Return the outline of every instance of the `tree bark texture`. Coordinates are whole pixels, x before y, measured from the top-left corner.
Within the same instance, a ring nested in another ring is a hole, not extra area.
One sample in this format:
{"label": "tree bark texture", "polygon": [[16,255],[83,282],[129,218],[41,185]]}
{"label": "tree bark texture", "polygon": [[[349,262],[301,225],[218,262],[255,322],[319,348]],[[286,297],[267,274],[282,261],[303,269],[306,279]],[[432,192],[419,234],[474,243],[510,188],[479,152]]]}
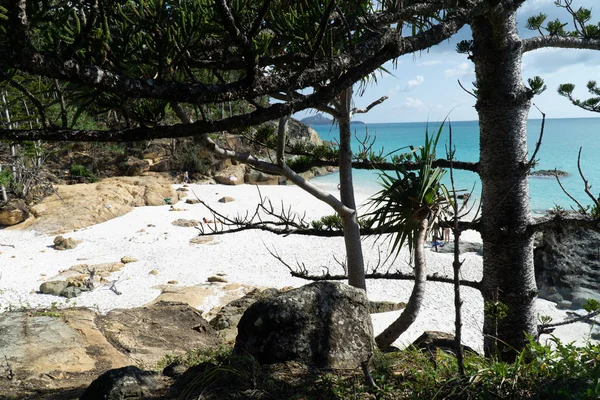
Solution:
{"label": "tree bark texture", "polygon": [[336,112],[341,115],[338,119],[340,138],[339,157],[340,190],[341,202],[353,212],[345,212],[339,215],[342,219],[347,260],[348,284],[352,286],[366,290],[366,286],[364,262],[356,205],[353,186],[352,169],[351,131],[350,126],[350,114],[352,94],[352,88],[348,88],[340,94]]}
{"label": "tree bark texture", "polygon": [[[527,141],[526,124],[532,93],[522,84],[521,67],[522,43],[516,33],[516,10],[507,10],[501,12],[489,11],[483,16],[475,18],[471,23],[473,34],[473,59],[476,71],[478,90],[476,108],[479,114],[480,134],[480,158],[479,169],[482,185],[482,217],[481,231],[484,257],[483,264],[482,294],[485,302],[503,302],[508,308],[506,317],[498,320],[490,315],[485,315],[484,328],[484,349],[488,355],[498,346],[500,357],[509,360],[526,344],[525,332],[533,335],[537,331],[535,301],[537,290],[534,276],[533,253],[533,237],[526,229],[531,221],[529,198]],[[496,321],[498,325],[498,338],[494,337]]]}
{"label": "tree bark texture", "polygon": [[409,328],[416,319],[423,302],[427,277],[427,267],[424,247],[429,224],[427,219],[421,219],[419,226],[419,230],[415,239],[414,254],[414,286],[408,301],[406,307],[398,318],[380,334],[375,339],[376,343],[379,348],[383,350],[389,348],[396,339]]}

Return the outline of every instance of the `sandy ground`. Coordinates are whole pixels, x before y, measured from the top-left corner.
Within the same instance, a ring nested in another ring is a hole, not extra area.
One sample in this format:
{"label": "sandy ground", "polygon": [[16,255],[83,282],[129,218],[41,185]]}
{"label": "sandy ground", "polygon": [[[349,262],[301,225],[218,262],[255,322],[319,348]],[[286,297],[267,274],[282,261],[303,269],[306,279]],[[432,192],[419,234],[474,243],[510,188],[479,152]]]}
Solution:
{"label": "sandy ground", "polygon": [[[140,207],[121,217],[64,235],[82,241],[74,250],[59,251],[52,249],[53,237],[31,231],[0,230],[0,312],[20,307],[77,306],[93,307],[103,312],[116,308],[130,308],[144,305],[156,298],[161,292],[157,287],[176,280],[180,286],[208,286],[207,277],[223,273],[228,282],[264,287],[300,286],[308,282],[290,276],[289,270],[269,253],[276,252],[291,266],[300,265],[317,274],[327,268],[333,273],[342,272],[336,260],[344,260],[343,239],[297,236],[281,236],[256,230],[214,236],[214,240],[205,244],[190,244],[190,239],[198,236],[198,229],[171,225],[175,219],[213,219],[211,213],[201,204],[189,205],[181,201],[174,207],[182,211],[171,211],[170,206]],[[105,285],[71,300],[38,293],[39,286],[67,268],[81,263],[94,264],[119,261],[122,256],[135,257],[140,261],[128,264],[109,278],[122,294],[118,296]],[[423,310],[417,321],[395,344],[408,344],[426,330],[454,331],[453,289],[451,285],[429,282]],[[201,199],[221,213],[230,217],[254,212],[259,201],[259,192],[256,186],[192,185],[189,197]],[[295,186],[260,186],[260,193],[271,201],[276,209],[290,210],[309,221],[333,213],[330,208]],[[482,298],[475,289],[462,288],[463,297],[464,343],[478,350],[482,350]],[[374,300],[407,301],[412,287],[411,281],[394,281],[378,280],[368,282],[368,297]],[[373,268],[387,253],[387,241],[366,239],[362,243],[367,265]],[[452,276],[451,255],[430,251],[426,254],[430,273]],[[590,336],[590,325],[582,323],[559,328],[554,333],[565,341],[585,342]],[[474,253],[463,254],[462,278],[472,280],[481,280],[482,258]],[[538,299],[538,310],[541,315],[550,315],[555,322],[565,319],[568,314],[548,301]],[[403,251],[393,264],[379,267],[380,272],[388,269],[411,272],[407,252]],[[383,330],[400,312],[373,315],[375,332]],[[199,307],[204,313],[221,304],[224,291],[217,291],[216,295],[207,297]],[[467,231],[462,238],[468,241],[481,241],[477,232]],[[228,203],[217,202],[224,196],[234,197],[235,201]],[[358,192],[357,201],[364,201],[367,194]],[[157,275],[148,274],[153,270],[159,271]]]}

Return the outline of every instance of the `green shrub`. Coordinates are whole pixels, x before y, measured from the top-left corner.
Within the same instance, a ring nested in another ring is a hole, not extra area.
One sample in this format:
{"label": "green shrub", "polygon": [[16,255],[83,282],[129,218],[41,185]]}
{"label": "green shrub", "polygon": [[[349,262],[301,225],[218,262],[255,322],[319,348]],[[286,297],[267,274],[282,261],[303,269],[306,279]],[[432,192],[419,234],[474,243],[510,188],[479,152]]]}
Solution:
{"label": "green shrub", "polygon": [[286,160],[286,163],[290,169],[297,173],[307,172],[313,165],[313,160],[311,157],[303,156],[298,156],[298,157],[291,159]]}
{"label": "green shrub", "polygon": [[343,229],[343,225],[341,217],[337,214],[332,215],[325,216],[320,219],[320,220],[323,225],[324,229],[329,230],[341,230]]}
{"label": "green shrub", "polygon": [[95,180],[95,176],[93,174],[89,169],[82,165],[73,163],[70,167],[70,175],[74,177],[82,177],[87,178],[91,181]]}

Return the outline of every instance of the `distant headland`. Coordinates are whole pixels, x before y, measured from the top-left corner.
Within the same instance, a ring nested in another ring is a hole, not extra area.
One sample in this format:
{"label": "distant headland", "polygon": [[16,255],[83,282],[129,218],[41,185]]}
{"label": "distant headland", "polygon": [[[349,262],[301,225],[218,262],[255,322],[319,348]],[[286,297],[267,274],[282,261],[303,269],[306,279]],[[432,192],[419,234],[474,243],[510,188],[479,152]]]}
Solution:
{"label": "distant headland", "polygon": [[[306,117],[300,120],[303,123],[309,125],[331,125],[334,121],[331,119],[326,117],[321,114],[317,114],[312,116]],[[351,124],[359,124],[364,125],[365,123],[361,121],[351,121]]]}

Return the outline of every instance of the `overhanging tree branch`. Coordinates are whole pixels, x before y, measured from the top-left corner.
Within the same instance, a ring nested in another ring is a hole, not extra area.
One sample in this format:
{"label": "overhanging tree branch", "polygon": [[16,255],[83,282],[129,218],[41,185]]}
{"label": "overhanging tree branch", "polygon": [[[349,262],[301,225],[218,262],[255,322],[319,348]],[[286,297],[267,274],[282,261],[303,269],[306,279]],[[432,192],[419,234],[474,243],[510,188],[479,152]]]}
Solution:
{"label": "overhanging tree branch", "polygon": [[541,36],[525,39],[522,42],[522,51],[523,53],[543,48],[560,48],[581,49],[600,50],[600,40],[596,39],[588,39],[573,37],[566,37],[555,35],[549,36]]}

